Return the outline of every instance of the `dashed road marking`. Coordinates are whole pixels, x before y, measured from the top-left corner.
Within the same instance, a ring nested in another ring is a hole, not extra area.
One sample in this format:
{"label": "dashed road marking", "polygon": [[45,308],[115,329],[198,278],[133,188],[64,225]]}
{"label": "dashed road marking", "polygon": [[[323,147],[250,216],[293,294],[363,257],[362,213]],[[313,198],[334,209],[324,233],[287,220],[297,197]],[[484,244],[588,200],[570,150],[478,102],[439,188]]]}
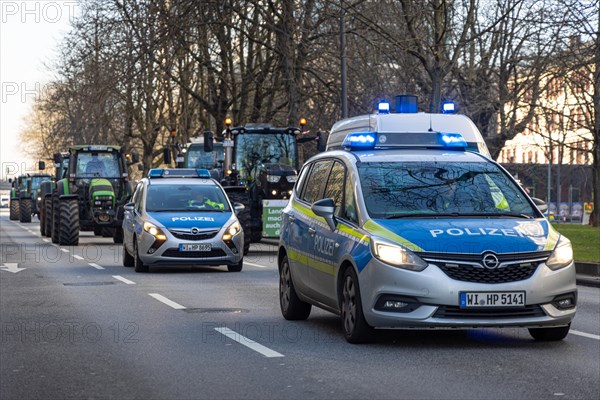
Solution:
{"label": "dashed road marking", "polygon": [[269,267],[265,266],[249,262],[244,261],[244,265],[247,265],[260,268],[267,268]]}
{"label": "dashed road marking", "polygon": [[60,248],[61,251],[67,253],[69,252],[69,250],[62,248]]}
{"label": "dashed road marking", "polygon": [[84,258],[78,255],[73,255],[74,258],[78,260],[83,260]]}
{"label": "dashed road marking", "polygon": [[237,342],[269,358],[280,357],[284,357],[284,355],[268,348],[267,347],[252,340],[243,336],[236,332],[228,328],[224,327],[215,328],[216,331]]}
{"label": "dashed road marking", "polygon": [[130,285],[136,284],[136,283],[121,276],[117,275],[113,275],[112,277],[120,281]]}
{"label": "dashed road marking", "polygon": [[99,270],[104,270],[105,268],[95,263],[87,263],[94,268],[98,269]]}
{"label": "dashed road marking", "polygon": [[600,340],[600,336],[598,335],[591,334],[571,329],[568,333],[580,336],[597,340]]}
{"label": "dashed road marking", "polygon": [[182,309],[186,309],[186,307],[179,304],[159,294],[155,293],[149,293],[150,296],[163,303],[175,309],[181,310]]}
{"label": "dashed road marking", "polygon": [[49,243],[52,241],[49,239],[43,239],[44,242]]}

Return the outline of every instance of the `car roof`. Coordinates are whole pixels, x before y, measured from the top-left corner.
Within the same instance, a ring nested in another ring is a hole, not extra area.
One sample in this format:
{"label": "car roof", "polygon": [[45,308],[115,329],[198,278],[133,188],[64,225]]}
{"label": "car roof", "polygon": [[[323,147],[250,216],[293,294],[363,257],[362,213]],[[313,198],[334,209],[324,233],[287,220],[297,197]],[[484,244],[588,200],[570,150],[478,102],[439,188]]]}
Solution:
{"label": "car roof", "polygon": [[406,148],[402,149],[371,150],[359,151],[351,151],[337,150],[321,153],[314,157],[314,159],[332,157],[332,156],[344,158],[352,162],[362,162],[366,163],[371,162],[423,162],[432,161],[457,162],[491,162],[491,160],[478,153],[468,151],[439,149],[425,149]]}
{"label": "car roof", "polygon": [[202,178],[153,178],[151,179],[145,178],[148,182],[149,187],[150,186],[175,185],[188,185],[211,186],[218,186],[217,182],[212,179]]}

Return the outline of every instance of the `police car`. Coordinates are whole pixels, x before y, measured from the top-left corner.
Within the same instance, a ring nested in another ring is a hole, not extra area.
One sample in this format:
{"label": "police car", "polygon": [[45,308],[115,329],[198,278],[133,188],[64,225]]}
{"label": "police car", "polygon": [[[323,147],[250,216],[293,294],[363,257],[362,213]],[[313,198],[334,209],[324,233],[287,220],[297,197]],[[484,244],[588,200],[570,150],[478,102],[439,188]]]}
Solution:
{"label": "police car", "polygon": [[125,205],[123,253],[123,265],[129,267],[134,267],[136,272],[147,272],[151,265],[227,265],[228,270],[233,272],[242,271],[244,238],[242,228],[235,214],[245,207],[237,203],[232,206],[222,187],[211,178],[208,170],[184,169],[154,169],[149,172],[149,177],[141,180],[138,184],[132,198],[132,202]]}
{"label": "police car", "polygon": [[[437,131],[426,129],[416,135],[406,134],[414,131],[398,124],[396,130],[357,132],[331,130],[330,141],[339,141],[341,150],[331,150],[310,158],[303,167],[289,203],[283,211],[278,255],[280,308],[287,320],[307,319],[313,305],[340,315],[346,339],[353,343],[368,341],[373,328],[431,328],[526,327],[536,340],[561,340],[567,335],[576,311],[577,293],[572,249],[569,240],[555,231],[537,206],[544,208],[541,200],[531,199],[503,168],[480,152],[465,150],[470,146],[459,133],[441,131],[443,124],[438,124]],[[372,126],[388,126],[394,115],[380,114],[368,117],[380,121]]]}

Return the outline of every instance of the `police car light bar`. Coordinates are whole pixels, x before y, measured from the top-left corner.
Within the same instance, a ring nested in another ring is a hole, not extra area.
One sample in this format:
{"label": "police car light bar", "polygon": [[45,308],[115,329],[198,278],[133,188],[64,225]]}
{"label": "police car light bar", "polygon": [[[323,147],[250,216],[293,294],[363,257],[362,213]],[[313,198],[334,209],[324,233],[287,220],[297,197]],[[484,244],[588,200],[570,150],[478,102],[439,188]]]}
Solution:
{"label": "police car light bar", "polygon": [[445,147],[452,147],[465,148],[467,147],[467,143],[461,134],[457,133],[447,133],[439,132],[438,135],[441,144]]}
{"label": "police car light bar", "polygon": [[442,104],[442,112],[445,114],[450,114],[455,112],[456,110],[455,104],[451,101],[444,101]]}
{"label": "police car light bar", "polygon": [[352,133],[349,133],[345,138],[342,144],[342,147],[350,150],[373,149],[375,145],[376,141],[376,133],[372,132],[356,132]]}
{"label": "police car light bar", "polygon": [[154,168],[149,171],[148,176],[150,179],[161,178],[195,178],[210,179],[210,172],[206,169],[176,169]]}
{"label": "police car light bar", "polygon": [[382,114],[389,114],[390,112],[390,103],[386,101],[382,101],[378,103],[377,108],[379,113]]}

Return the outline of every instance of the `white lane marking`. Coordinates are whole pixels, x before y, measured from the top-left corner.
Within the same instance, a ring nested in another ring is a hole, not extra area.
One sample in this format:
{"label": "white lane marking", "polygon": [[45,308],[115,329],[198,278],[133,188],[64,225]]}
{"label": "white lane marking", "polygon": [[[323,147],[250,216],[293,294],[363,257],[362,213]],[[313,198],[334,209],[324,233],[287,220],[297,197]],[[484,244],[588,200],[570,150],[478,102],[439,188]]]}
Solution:
{"label": "white lane marking", "polygon": [[94,268],[101,270],[104,270],[105,268],[95,263],[87,263]]}
{"label": "white lane marking", "polygon": [[268,348],[250,339],[245,337],[234,331],[228,328],[224,327],[215,328],[216,331],[237,342],[269,358],[278,357],[284,357],[284,355]]}
{"label": "white lane marking", "polygon": [[59,249],[63,252],[67,253],[70,251],[68,250],[63,248]]}
{"label": "white lane marking", "polygon": [[117,275],[113,275],[112,277],[127,284],[131,285],[136,284],[136,283],[121,276]]}
{"label": "white lane marking", "polygon": [[244,265],[255,266],[253,267],[264,268],[268,268],[267,266],[263,266],[263,265],[256,264],[249,262],[244,261]]}
{"label": "white lane marking", "polygon": [[186,307],[179,304],[159,294],[155,293],[149,293],[150,296],[163,303],[175,309],[186,309]]}
{"label": "white lane marking", "polygon": [[596,335],[570,329],[569,333],[572,334],[597,340],[600,340],[600,335]]}
{"label": "white lane marking", "polygon": [[52,241],[49,239],[43,239],[44,242],[49,243]]}
{"label": "white lane marking", "polygon": [[79,260],[83,260],[84,258],[78,255],[73,255],[74,258]]}

